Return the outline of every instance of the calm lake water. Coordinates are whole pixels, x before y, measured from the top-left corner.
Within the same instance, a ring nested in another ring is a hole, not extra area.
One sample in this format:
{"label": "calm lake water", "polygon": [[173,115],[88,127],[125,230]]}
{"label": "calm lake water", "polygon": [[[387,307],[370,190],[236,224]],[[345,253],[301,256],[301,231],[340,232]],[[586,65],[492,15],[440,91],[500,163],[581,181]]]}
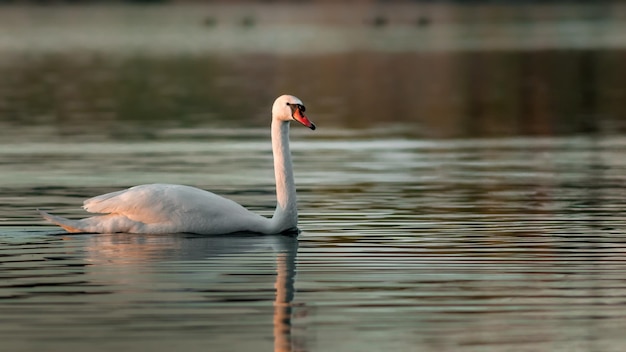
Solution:
{"label": "calm lake water", "polygon": [[626,137],[594,137],[475,139],[431,141],[353,135],[337,140],[338,131],[325,135],[321,129],[293,136],[302,232],[298,238],[274,236],[207,237],[188,235],[67,235],[38,219],[36,207],[72,217],[80,217],[79,205],[84,198],[121,187],[146,182],[178,182],[208,188],[232,198],[265,215],[271,215],[274,203],[269,143],[263,130],[243,140],[207,136],[206,141],[161,141],[126,143],[30,143],[3,145],[0,160],[3,225],[0,235],[0,336],[7,350],[64,350],[70,348],[100,350],[146,348],[164,352],[175,348],[218,351],[249,350],[303,351],[456,350],[617,351],[623,349],[626,324],[626,260],[624,181]]}
{"label": "calm lake water", "polygon": [[[352,13],[347,24],[325,12],[303,12],[308,26],[287,36],[284,29],[265,24],[278,7],[208,8],[166,7],[120,7],[0,8],[0,77],[0,284],[0,350],[15,351],[173,351],[623,351],[626,345],[626,223],[625,90],[620,74],[626,73],[620,7],[526,7],[509,10],[505,7],[403,7],[390,12],[368,6]],[[268,111],[274,98],[285,91],[302,97],[318,130],[292,126],[292,148],[299,199],[300,236],[230,236],[93,234],[69,235],[39,218],[36,208],[76,219],[86,214],[79,208],[85,198],[137,184],[163,182],[192,185],[224,195],[261,214],[271,217],[275,203]],[[340,38],[331,45],[317,37],[310,54],[299,41],[322,27],[321,38]],[[283,33],[278,50],[265,50],[275,33]],[[218,38],[229,38],[215,53],[211,44]],[[329,25],[314,27],[317,16],[328,19]],[[431,41],[417,45],[413,36]],[[301,9],[287,7],[283,15]]]}

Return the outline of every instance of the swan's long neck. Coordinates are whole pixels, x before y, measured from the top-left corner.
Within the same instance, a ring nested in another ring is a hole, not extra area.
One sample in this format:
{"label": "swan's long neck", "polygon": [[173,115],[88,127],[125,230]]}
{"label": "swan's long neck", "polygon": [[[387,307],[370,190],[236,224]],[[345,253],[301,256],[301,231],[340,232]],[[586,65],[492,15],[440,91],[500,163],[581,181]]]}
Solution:
{"label": "swan's long neck", "polygon": [[296,190],[293,173],[291,156],[289,144],[289,122],[277,120],[272,120],[271,133],[275,175],[276,183],[277,205],[272,221],[272,226],[276,233],[296,228],[298,219],[297,208]]}

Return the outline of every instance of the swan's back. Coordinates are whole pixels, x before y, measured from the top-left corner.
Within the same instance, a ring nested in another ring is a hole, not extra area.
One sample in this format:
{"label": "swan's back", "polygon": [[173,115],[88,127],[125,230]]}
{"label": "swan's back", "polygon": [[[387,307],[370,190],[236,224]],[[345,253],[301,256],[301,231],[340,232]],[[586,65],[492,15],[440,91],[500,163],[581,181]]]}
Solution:
{"label": "swan's back", "polygon": [[93,213],[121,215],[135,222],[145,224],[146,228],[141,231],[150,232],[186,232],[210,234],[215,233],[227,233],[241,231],[257,231],[256,227],[261,226],[263,222],[268,220],[247,210],[242,206],[233,201],[210,192],[193,187],[183,185],[163,184],[147,184],[133,187],[125,190],[108,193],[86,200],[83,206],[85,210]]}

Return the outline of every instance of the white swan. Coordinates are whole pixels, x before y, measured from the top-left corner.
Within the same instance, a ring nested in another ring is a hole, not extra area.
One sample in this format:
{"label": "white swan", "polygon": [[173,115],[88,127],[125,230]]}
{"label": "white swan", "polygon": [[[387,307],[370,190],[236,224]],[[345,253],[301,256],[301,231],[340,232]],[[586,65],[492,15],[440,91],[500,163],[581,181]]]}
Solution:
{"label": "white swan", "polygon": [[315,126],[304,114],[305,108],[300,99],[290,95],[282,95],[275,100],[272,109],[271,135],[276,183],[277,205],[273,217],[269,219],[251,212],[233,201],[204,190],[188,186],[168,184],[147,184],[94,197],[85,201],[83,207],[87,212],[103,214],[77,220],[71,220],[39,211],[44,218],[60,226],[68,232],[95,233],[137,233],[156,234],[169,233],[224,234],[239,232],[252,232],[264,234],[278,234],[283,232],[297,230],[297,212],[296,195],[289,144],[289,121],[294,120],[313,130]]}

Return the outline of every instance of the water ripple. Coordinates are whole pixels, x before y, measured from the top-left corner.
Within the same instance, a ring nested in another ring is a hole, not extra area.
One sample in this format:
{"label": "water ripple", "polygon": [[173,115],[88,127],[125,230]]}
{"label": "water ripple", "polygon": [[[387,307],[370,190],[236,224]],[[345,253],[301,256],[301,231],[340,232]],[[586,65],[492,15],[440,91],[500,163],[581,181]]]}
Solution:
{"label": "water ripple", "polygon": [[[4,344],[16,350],[83,348],[96,346],[97,351],[140,346],[169,351],[175,343],[190,349],[210,338],[217,350],[256,350],[288,345],[293,350],[412,350],[460,350],[469,351],[524,350],[620,350],[626,321],[624,274],[626,270],[626,218],[621,213],[621,173],[626,167],[626,160],[617,155],[624,144],[620,138],[605,141],[603,148],[590,148],[578,137],[570,139],[415,142],[316,142],[295,148],[300,200],[302,232],[298,239],[286,237],[162,235],[69,235],[41,221],[33,209],[46,206],[72,218],[84,214],[77,208],[84,197],[116,189],[110,180],[134,184],[155,177],[165,181],[184,170],[188,182],[199,186],[214,182],[217,191],[270,216],[274,202],[271,169],[266,176],[237,185],[229,170],[209,176],[195,167],[208,161],[201,144],[178,145],[176,150],[151,141],[136,149],[112,148],[112,155],[99,155],[99,144],[77,163],[65,157],[61,149],[49,148],[45,157],[60,167],[48,173],[37,157],[20,161],[19,154],[34,156],[44,150],[29,144],[0,155],[0,170],[11,185],[0,189],[5,217],[0,236],[0,331]],[[247,154],[246,165],[229,165],[234,170],[252,169],[268,161],[256,142],[236,142],[232,150],[225,141],[219,150],[219,160],[236,160],[236,155]],[[156,154],[172,162],[182,156],[183,163],[157,166],[165,173],[147,175],[136,170],[151,166]],[[94,162],[100,172],[85,178],[76,165]],[[339,164],[319,156],[333,152],[333,159],[346,161]],[[33,169],[26,174],[13,167],[19,164]],[[121,167],[132,159],[134,168]]]}

